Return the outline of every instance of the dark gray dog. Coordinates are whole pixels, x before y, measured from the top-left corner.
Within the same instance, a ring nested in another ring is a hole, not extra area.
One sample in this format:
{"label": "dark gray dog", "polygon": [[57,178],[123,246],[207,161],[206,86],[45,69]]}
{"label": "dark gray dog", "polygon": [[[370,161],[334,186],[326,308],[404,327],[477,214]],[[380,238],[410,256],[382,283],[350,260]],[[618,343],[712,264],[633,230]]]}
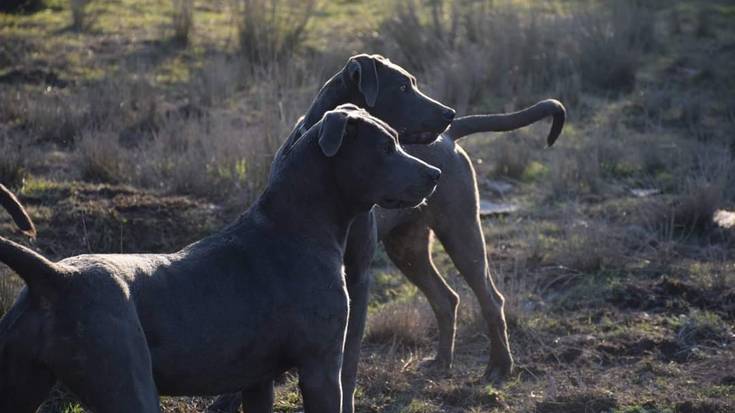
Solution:
{"label": "dark gray dog", "polygon": [[[371,209],[375,203],[389,207],[407,207],[421,203],[434,189],[441,171],[405,153],[397,143],[397,135],[388,125],[350,104],[331,111],[281,153],[273,166],[270,183],[258,200],[233,225],[174,254],[131,254],[81,255],[53,263],[32,250],[0,237],[0,259],[18,273],[28,285],[0,325],[0,412],[34,412],[57,379],[66,385],[91,409],[99,413],[159,412],[158,394],[218,394],[267,383],[289,368],[298,368],[306,413],[341,412],[340,372],[348,313],[348,300],[342,268],[344,247],[348,229],[354,217]],[[258,393],[260,404],[273,397],[267,391]]]}
{"label": "dark gray dog", "polygon": [[[282,153],[329,110],[341,104],[352,103],[362,107],[397,130],[402,143],[426,144],[434,141],[439,133],[445,130],[455,116],[454,110],[424,95],[418,88],[415,78],[404,69],[381,56],[361,54],[351,57],[343,68],[325,83],[305,115],[298,123],[275,157],[276,164]],[[377,243],[374,213],[368,212],[356,218],[350,230],[345,253],[345,266],[348,292],[350,299],[350,314],[342,374],[342,382],[344,393],[344,412],[350,413],[354,411],[354,395],[361,342],[367,313],[369,277],[369,265],[374,255]],[[220,399],[213,407],[214,411],[225,410],[230,406],[238,406],[236,399]],[[259,411],[252,408],[252,403],[245,402],[249,412]]]}
{"label": "dark gray dog", "polygon": [[[451,255],[458,267],[472,270],[462,272],[476,293],[487,321],[491,344],[491,356],[485,376],[496,382],[505,378],[512,368],[512,359],[508,344],[502,297],[494,285],[487,268],[484,239],[479,224],[477,192],[474,171],[466,154],[454,142],[464,136],[477,132],[514,130],[551,116],[555,119],[546,141],[550,147],[559,135],[565,120],[565,110],[558,101],[547,100],[513,114],[477,115],[455,119],[442,138],[431,145],[422,145],[434,141],[439,132],[434,125],[437,121],[450,118],[449,112],[439,113],[429,105],[433,102],[417,91],[415,78],[403,69],[379,55],[358,55],[350,59],[345,67],[324,85],[304,118],[300,121],[283,147],[299,137],[303,130],[332,106],[347,102],[363,103],[371,114],[389,122],[393,127],[405,133],[399,135],[402,144],[418,144],[405,146],[407,150],[449,166],[454,172],[451,179],[443,178],[438,188],[446,195],[457,192],[457,198],[432,196],[425,207],[413,210],[394,210],[398,215],[388,216],[383,212],[378,214],[378,231],[386,238],[399,233],[409,220],[423,226],[427,234],[423,237],[417,231],[415,240],[405,239],[407,256],[402,259],[389,239],[385,249],[392,247],[391,256],[402,270],[413,265],[407,259],[416,259],[416,269],[404,272],[427,296],[437,316],[440,333],[440,345],[436,361],[438,366],[449,367],[453,354],[457,296],[444,282],[434,268],[427,250],[429,225],[442,220],[441,228],[454,229],[453,234],[461,239],[464,230],[469,229],[467,250],[471,252],[455,259],[460,253]],[[364,327],[367,304],[368,268],[376,248],[375,217],[368,213],[364,218],[358,217],[351,227],[345,257],[347,288],[352,301],[342,376],[345,400],[344,411],[350,413],[354,411],[353,393],[355,388],[360,345]],[[239,407],[241,398],[236,395],[228,395],[219,398],[210,408],[211,412],[235,412]],[[371,73],[375,65],[377,91],[373,85],[373,77],[363,78],[362,73]],[[433,222],[424,219],[423,213],[431,210]],[[246,399],[244,403],[248,412],[262,411],[253,409]],[[456,226],[451,225],[456,216],[461,222]],[[365,90],[378,97],[368,99]],[[437,116],[433,122],[424,117]],[[470,260],[466,263],[458,261],[465,257]]]}

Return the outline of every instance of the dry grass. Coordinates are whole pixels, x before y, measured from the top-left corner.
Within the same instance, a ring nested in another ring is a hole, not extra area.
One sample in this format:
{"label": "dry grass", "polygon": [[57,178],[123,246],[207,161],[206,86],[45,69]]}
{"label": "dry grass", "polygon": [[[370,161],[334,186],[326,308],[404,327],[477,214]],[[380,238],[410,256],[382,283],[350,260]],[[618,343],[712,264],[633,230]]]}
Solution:
{"label": "dry grass", "polygon": [[492,154],[493,160],[494,175],[519,180],[523,177],[532,159],[532,153],[527,139],[518,140],[514,133],[509,135],[512,135],[499,140],[495,145],[495,149]]}
{"label": "dry grass", "polygon": [[400,347],[419,347],[428,344],[430,335],[434,331],[433,324],[433,316],[426,303],[416,300],[401,302],[393,302],[383,305],[369,317],[365,340],[370,343],[381,344],[387,344]]}

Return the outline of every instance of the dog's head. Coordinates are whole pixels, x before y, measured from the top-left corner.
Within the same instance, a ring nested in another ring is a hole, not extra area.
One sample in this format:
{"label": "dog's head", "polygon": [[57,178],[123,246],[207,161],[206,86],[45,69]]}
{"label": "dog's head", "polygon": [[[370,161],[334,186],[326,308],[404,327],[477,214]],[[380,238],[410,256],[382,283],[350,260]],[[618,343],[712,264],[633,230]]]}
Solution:
{"label": "dog's head", "polygon": [[412,207],[419,204],[434,191],[441,174],[440,170],[404,152],[398,143],[397,133],[386,123],[353,105],[346,104],[326,113],[318,125],[318,142],[323,155],[331,159],[334,166],[338,189],[342,195],[355,204],[368,207],[377,204],[386,208],[397,208]]}
{"label": "dog's head", "polygon": [[425,95],[418,89],[415,77],[399,66],[379,55],[360,54],[350,58],[342,72],[347,84],[355,90],[356,104],[391,125],[398,132],[401,143],[430,143],[449,126],[455,115],[454,110]]}

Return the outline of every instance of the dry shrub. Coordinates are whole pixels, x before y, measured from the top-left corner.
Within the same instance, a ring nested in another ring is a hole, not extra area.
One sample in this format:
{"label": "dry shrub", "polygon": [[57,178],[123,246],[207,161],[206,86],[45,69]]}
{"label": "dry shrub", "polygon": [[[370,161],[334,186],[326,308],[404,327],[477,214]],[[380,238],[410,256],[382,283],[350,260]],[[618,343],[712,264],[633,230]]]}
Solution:
{"label": "dry shrub", "polygon": [[672,195],[654,198],[642,204],[636,217],[637,223],[653,234],[661,241],[685,240],[691,237],[711,234],[712,230],[717,227],[713,219],[717,210],[730,206],[735,200],[735,159],[725,146],[716,145],[694,146],[687,149],[692,152],[681,156],[672,174],[683,177],[670,188]]}
{"label": "dry shrub", "polygon": [[462,111],[481,102],[487,89],[499,96],[531,95],[552,91],[559,94],[567,101],[574,101],[581,86],[608,91],[628,91],[634,86],[640,52],[651,48],[654,43],[652,12],[636,0],[581,5],[576,3],[563,13],[530,11],[513,1],[491,2],[428,2],[406,1],[394,2],[393,11],[380,27],[381,37],[369,39],[369,46],[392,56],[413,71],[427,74],[433,80],[430,88],[432,93]]}
{"label": "dry shrub", "polygon": [[598,152],[589,148],[573,148],[561,147],[556,149],[551,153],[550,172],[549,176],[550,182],[551,196],[555,198],[595,194],[599,194],[602,190],[602,184],[599,156]]}
{"label": "dry shrub", "polygon": [[[119,183],[129,183],[176,193],[202,196],[217,201],[225,201],[240,208],[261,190],[266,181],[273,155],[311,100],[324,72],[333,71],[316,64],[309,66],[317,72],[305,69],[291,70],[285,65],[270,65],[246,70],[242,59],[221,56],[212,60],[190,83],[188,104],[178,106],[159,102],[150,84],[143,76],[133,75],[101,83],[89,90],[89,111],[85,116],[84,128],[77,134],[82,168],[87,179]],[[214,109],[226,103],[227,109]],[[92,97],[95,90],[100,96]]]}
{"label": "dry shrub", "polygon": [[78,132],[85,121],[84,105],[81,105],[78,97],[65,96],[55,92],[47,93],[16,93],[10,90],[5,92],[0,92],[0,105],[3,111],[2,116],[8,121],[17,124],[18,128],[37,141],[51,141],[64,144],[70,143]]}
{"label": "dry shrub", "polygon": [[433,318],[427,302],[415,300],[408,301],[396,301],[385,304],[369,317],[367,329],[366,340],[372,343],[389,344],[401,346],[414,347],[427,345],[429,337],[429,332],[433,331]]}
{"label": "dry shrub", "polygon": [[2,110],[0,121],[14,124],[34,141],[44,141],[65,145],[69,145],[85,130],[105,127],[111,130],[121,130],[130,125],[141,121],[155,111],[157,100],[156,94],[151,84],[145,77],[135,74],[125,74],[121,72],[77,90],[72,93],[55,88],[38,92],[27,92],[19,93],[19,89],[11,88],[0,91],[0,106]]}
{"label": "dry shrub", "polygon": [[173,6],[172,21],[174,32],[174,40],[179,43],[185,45],[189,42],[193,26],[193,0],[173,0]]}
{"label": "dry shrub", "polygon": [[224,56],[215,56],[207,61],[202,69],[194,74],[190,81],[189,100],[198,104],[209,107],[225,101],[229,99],[244,87],[247,79],[246,67],[242,59]]}
{"label": "dry shrub", "polygon": [[694,309],[687,315],[680,318],[675,324],[679,324],[676,335],[677,340],[682,347],[690,347],[699,344],[711,344],[719,347],[728,341],[733,337],[731,329],[727,323],[715,313],[709,311],[705,311]]}
{"label": "dry shrub", "polygon": [[240,49],[242,55],[247,61],[256,65],[277,62],[292,57],[295,51],[303,46],[306,36],[306,27],[316,11],[317,0],[232,0],[233,12],[237,26]]}
{"label": "dry shrub", "polygon": [[77,138],[77,148],[82,159],[80,164],[82,176],[87,180],[117,183],[130,181],[130,163],[135,160],[133,154],[126,150],[120,145],[118,135],[112,130],[88,129],[83,131]]}
{"label": "dry shrub", "polygon": [[265,180],[272,153],[265,150],[269,147],[255,128],[244,131],[242,121],[233,116],[213,114],[207,119],[173,117],[162,122],[152,141],[133,147],[121,145],[118,135],[108,130],[89,130],[80,135],[78,148],[81,158],[81,167],[87,179],[129,183],[176,193],[207,197],[218,200],[229,197],[234,201],[233,193],[250,198],[259,191]]}
{"label": "dry shrub", "polygon": [[642,51],[650,50],[654,45],[653,12],[636,0],[610,2],[609,8],[601,10],[585,9],[572,19],[575,27],[574,35],[578,42],[575,57],[577,68],[587,86],[604,90],[631,91],[635,85],[637,71]]}

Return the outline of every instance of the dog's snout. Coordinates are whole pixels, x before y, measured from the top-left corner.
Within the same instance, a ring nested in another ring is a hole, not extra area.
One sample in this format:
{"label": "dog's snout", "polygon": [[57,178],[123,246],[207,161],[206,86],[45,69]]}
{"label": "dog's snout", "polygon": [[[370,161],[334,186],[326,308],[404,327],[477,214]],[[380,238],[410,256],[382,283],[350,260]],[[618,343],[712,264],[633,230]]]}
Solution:
{"label": "dog's snout", "polygon": [[451,122],[454,118],[456,114],[455,110],[448,108],[443,111],[443,117],[446,121]]}

